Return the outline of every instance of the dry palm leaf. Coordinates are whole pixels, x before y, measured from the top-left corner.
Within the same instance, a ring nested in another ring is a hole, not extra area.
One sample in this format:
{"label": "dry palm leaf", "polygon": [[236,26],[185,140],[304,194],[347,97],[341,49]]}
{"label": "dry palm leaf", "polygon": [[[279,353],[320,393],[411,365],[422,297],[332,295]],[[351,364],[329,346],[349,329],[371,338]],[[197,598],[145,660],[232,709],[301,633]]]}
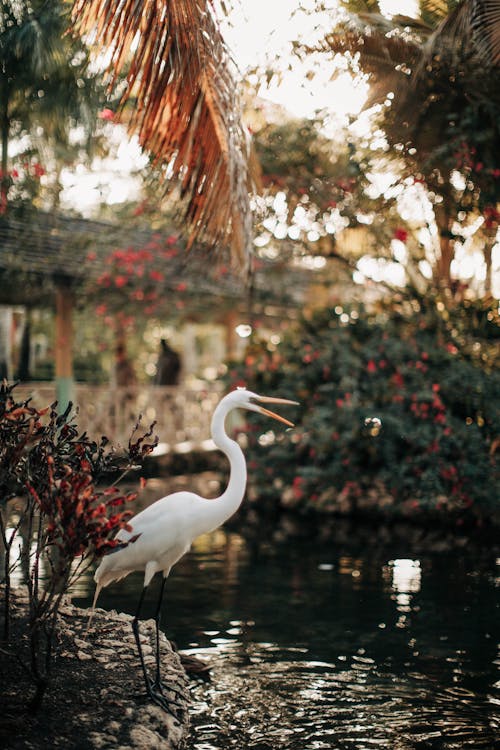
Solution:
{"label": "dry palm leaf", "polygon": [[111,50],[112,84],[118,74],[128,66],[127,87],[121,102],[134,101],[135,107],[129,121],[129,130],[137,134],[142,147],[150,153],[154,162],[163,166],[171,188],[178,184],[184,201],[189,247],[195,242],[205,243],[215,249],[219,246],[229,246],[234,260],[240,268],[246,268],[250,257],[252,224],[249,196],[252,181],[249,173],[248,138],[241,121],[238,95],[232,63],[215,20],[210,0],[75,0],[73,15],[76,24],[82,33],[94,33],[100,46]]}

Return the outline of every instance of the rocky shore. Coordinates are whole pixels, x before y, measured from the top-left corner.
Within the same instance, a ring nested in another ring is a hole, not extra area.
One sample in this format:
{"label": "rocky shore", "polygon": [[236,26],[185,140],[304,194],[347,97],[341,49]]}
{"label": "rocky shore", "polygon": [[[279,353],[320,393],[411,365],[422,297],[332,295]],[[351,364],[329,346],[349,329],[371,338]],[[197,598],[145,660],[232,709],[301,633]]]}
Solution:
{"label": "rocky shore", "polygon": [[[41,710],[33,716],[26,709],[31,688],[24,670],[15,656],[27,627],[27,599],[23,590],[17,590],[13,595],[12,620],[12,646],[2,645],[0,664],[0,746],[6,750],[45,750],[49,747],[67,750],[179,750],[186,747],[189,730],[188,708],[190,701],[187,676],[179,658],[163,634],[161,638],[162,675],[166,684],[175,690],[175,717],[153,704],[146,697],[129,615],[97,609],[87,636],[86,631],[88,612],[67,602],[61,608],[50,683]],[[154,661],[154,621],[141,622],[141,633],[146,662],[151,666]]]}

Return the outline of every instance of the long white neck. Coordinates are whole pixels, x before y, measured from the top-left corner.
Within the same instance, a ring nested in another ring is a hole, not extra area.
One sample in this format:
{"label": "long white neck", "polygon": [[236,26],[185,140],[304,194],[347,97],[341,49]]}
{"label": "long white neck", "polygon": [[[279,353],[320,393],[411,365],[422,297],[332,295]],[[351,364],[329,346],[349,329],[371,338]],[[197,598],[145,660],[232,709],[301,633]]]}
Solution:
{"label": "long white neck", "polygon": [[235,513],[241,504],[245,493],[247,476],[246,463],[243,453],[237,442],[229,438],[225,430],[225,419],[234,406],[223,399],[218,405],[213,415],[211,426],[211,434],[216,445],[228,458],[230,465],[230,477],[226,489],[220,497],[204,502],[203,515],[210,525],[210,529],[214,529],[223,523]]}

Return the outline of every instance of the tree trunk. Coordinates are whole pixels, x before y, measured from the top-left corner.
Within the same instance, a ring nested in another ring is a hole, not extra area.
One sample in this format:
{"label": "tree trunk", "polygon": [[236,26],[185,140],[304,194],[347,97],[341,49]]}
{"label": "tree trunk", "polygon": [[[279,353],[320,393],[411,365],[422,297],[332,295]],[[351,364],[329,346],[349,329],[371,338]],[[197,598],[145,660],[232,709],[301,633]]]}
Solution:
{"label": "tree trunk", "polygon": [[56,388],[59,413],[64,413],[70,402],[74,402],[73,354],[73,294],[68,282],[64,279],[58,282],[56,289],[56,321],[55,344],[55,366]]}
{"label": "tree trunk", "polygon": [[438,288],[450,290],[451,286],[451,263],[454,257],[454,237],[452,233],[452,228],[454,217],[447,204],[446,199],[440,204],[434,205],[434,213],[439,236],[439,241],[440,255],[436,262],[434,269],[434,278]]}
{"label": "tree trunk", "polygon": [[29,381],[31,378],[30,368],[31,340],[31,312],[28,307],[26,310],[26,318],[23,330],[20,349],[19,361],[16,378],[23,382]]}
{"label": "tree trunk", "polygon": [[483,232],[485,240],[483,252],[486,268],[486,273],[484,285],[484,294],[486,298],[492,295],[492,253],[494,245],[495,245],[498,231],[498,225],[494,222],[492,226],[483,227]]}
{"label": "tree trunk", "polygon": [[6,212],[7,208],[7,195],[10,183],[8,173],[8,151],[10,127],[9,110],[9,86],[7,78],[4,75],[0,77],[0,100],[2,107],[0,115],[1,162],[0,167],[1,172],[0,177],[0,215]]}

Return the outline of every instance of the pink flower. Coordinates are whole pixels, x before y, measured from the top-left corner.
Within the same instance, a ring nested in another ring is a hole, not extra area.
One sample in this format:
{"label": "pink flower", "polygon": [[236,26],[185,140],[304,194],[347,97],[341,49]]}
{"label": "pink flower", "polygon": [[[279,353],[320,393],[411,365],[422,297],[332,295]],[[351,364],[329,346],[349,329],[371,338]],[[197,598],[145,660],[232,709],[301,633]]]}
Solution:
{"label": "pink flower", "polygon": [[111,122],[114,121],[115,114],[112,110],[108,108],[104,108],[98,115],[100,119]]}

